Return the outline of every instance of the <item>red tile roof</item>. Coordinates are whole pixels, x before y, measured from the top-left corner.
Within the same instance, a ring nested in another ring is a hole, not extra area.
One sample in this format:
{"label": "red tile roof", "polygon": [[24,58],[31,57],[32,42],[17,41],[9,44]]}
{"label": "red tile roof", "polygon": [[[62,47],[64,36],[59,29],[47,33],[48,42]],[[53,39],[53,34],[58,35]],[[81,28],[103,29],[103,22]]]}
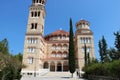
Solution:
{"label": "red tile roof", "polygon": [[62,30],[58,30],[54,32],[49,34],[46,36],[44,37],[53,36],[60,35],[64,35],[69,36],[69,32]]}
{"label": "red tile roof", "polygon": [[89,22],[85,20],[80,20],[80,21],[76,23],[76,27],[77,26],[84,23],[85,25],[85,23],[89,25]]}

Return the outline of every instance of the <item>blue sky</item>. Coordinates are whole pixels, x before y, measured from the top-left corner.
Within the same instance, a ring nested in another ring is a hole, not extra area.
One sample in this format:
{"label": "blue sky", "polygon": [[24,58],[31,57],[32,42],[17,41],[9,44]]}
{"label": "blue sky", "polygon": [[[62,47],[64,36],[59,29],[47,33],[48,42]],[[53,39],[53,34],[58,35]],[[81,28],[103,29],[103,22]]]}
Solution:
{"label": "blue sky", "polygon": [[[101,38],[103,34],[104,35],[107,41],[109,47],[113,47],[114,45],[114,37],[113,32],[120,30],[120,0],[47,0],[46,7],[46,14],[47,12],[45,23],[45,35],[50,33],[61,28],[64,30],[69,31],[69,21],[70,17],[72,18],[73,22],[74,31],[76,30],[75,25],[75,23],[82,19],[84,19],[90,22],[90,26],[92,31],[94,32],[94,36],[95,50],[97,58],[98,58],[98,42]],[[31,4],[31,0],[9,0],[11,1],[5,0],[1,0],[0,5],[0,29],[0,40],[7,38],[9,42],[9,44],[10,52],[14,54],[21,52],[23,52],[24,45],[24,41],[27,25],[29,9],[29,7]]]}

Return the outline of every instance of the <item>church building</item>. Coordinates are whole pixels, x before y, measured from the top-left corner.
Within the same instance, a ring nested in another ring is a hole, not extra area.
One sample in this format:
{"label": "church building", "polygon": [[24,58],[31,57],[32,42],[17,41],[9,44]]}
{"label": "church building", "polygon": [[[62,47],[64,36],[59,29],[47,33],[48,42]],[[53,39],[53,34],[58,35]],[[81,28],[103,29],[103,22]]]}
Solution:
{"label": "church building", "polygon": [[[25,37],[24,48],[23,56],[23,60],[22,63],[26,66],[21,70],[22,75],[34,75],[39,76],[45,73],[50,72],[62,72],[69,71],[68,58],[69,50],[68,52],[69,46],[69,32],[62,30],[56,30],[56,31],[46,35],[44,35],[44,24],[46,13],[45,8],[46,0],[32,0],[32,4],[29,9],[29,15],[28,20],[27,29]],[[81,71],[84,66],[85,62],[84,61],[84,44],[86,44],[87,49],[87,53],[89,53],[91,59],[94,58],[95,58],[94,47],[94,42],[93,33],[90,29],[90,24],[88,21],[84,20],[81,20],[77,22],[75,26],[76,26],[76,30],[74,38],[75,48],[76,61],[77,65],[76,63],[77,69]],[[48,25],[47,27],[49,27]]]}

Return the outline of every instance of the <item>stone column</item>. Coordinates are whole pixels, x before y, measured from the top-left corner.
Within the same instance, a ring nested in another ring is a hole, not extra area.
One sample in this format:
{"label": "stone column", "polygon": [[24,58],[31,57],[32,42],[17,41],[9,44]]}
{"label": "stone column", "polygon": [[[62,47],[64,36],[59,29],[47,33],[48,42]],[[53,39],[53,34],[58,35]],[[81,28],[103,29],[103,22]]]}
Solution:
{"label": "stone column", "polygon": [[50,62],[48,62],[48,68],[50,72]]}
{"label": "stone column", "polygon": [[61,62],[62,66],[61,65],[62,69],[62,73],[63,71],[63,62]]}
{"label": "stone column", "polygon": [[55,73],[57,70],[57,62],[55,62]]}

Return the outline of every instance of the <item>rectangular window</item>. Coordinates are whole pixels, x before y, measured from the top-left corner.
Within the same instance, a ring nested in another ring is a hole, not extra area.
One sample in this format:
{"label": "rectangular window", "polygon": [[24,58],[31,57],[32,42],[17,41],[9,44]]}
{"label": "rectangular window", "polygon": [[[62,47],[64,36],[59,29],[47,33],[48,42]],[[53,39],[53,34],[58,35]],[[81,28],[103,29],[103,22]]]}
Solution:
{"label": "rectangular window", "polygon": [[[90,54],[90,50],[91,50],[88,46],[86,50],[88,54],[89,52]],[[82,47],[82,53],[86,52],[85,51],[84,47]]]}
{"label": "rectangular window", "polygon": [[29,53],[34,53],[36,49],[33,47],[29,47],[28,50]]}
{"label": "rectangular window", "polygon": [[87,48],[87,53],[90,53],[90,48]]}
{"label": "rectangular window", "polygon": [[38,43],[38,39],[36,38],[28,38],[27,41],[28,44],[37,44]]}
{"label": "rectangular window", "polygon": [[33,58],[31,57],[28,58],[28,63],[31,64],[33,63]]}
{"label": "rectangular window", "polygon": [[84,37],[85,38],[80,38],[80,43],[84,44],[85,43],[91,43],[91,38],[87,37],[86,38]]}

